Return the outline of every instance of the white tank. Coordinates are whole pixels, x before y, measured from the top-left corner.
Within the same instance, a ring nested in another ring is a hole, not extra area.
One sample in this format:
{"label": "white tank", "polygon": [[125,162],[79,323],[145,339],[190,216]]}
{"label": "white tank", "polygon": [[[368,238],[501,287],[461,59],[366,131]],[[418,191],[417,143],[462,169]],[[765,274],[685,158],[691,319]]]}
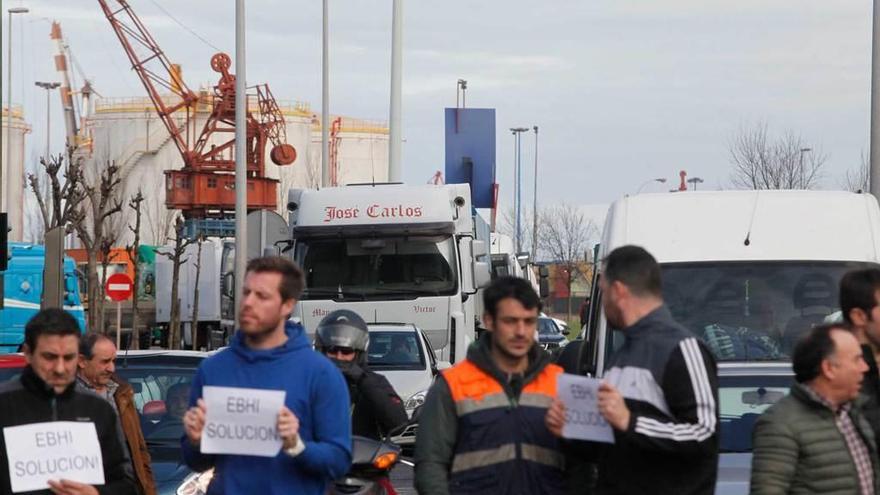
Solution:
{"label": "white tank", "polygon": [[[161,121],[157,117],[151,101],[145,97],[128,98],[104,98],[96,100],[94,111],[86,123],[93,139],[93,151],[88,168],[99,171],[98,165],[114,160],[122,169],[125,201],[123,211],[113,223],[122,226],[134,224],[134,215],[126,203],[140,188],[146,198],[143,205],[141,242],[145,244],[164,244],[171,231],[173,213],[165,208],[165,170],[182,168],[183,162],[180,154]],[[278,100],[279,107],[285,117],[287,140],[296,150],[298,159],[291,165],[278,167],[268,158],[271,144],[267,145],[266,176],[279,180],[278,188],[277,211],[286,218],[286,199],[288,189],[315,187],[320,183],[320,126],[308,105],[302,102]],[[339,177],[346,183],[359,182],[386,181],[388,175],[387,124],[343,117],[339,135]],[[208,106],[200,106],[194,126],[197,132],[190,131],[191,138],[200,132],[209,113]],[[116,227],[120,234],[116,244],[124,245],[134,238],[128,229]],[[252,111],[258,110],[254,101]]]}
{"label": "white tank", "polygon": [[[2,200],[2,210],[8,212],[9,224],[9,241],[20,242],[25,240],[25,211],[24,207],[25,199],[26,181],[24,161],[26,145],[25,136],[30,132],[31,128],[24,119],[22,108],[14,105],[10,113],[5,106],[0,113],[0,126],[2,147],[0,147],[0,157],[2,157],[2,181],[0,185],[3,189]],[[9,139],[7,142],[7,126],[10,132]]]}
{"label": "white tank", "polygon": [[[337,156],[337,169],[336,185],[342,185],[358,183],[387,182],[389,175],[388,143],[389,131],[387,122],[366,120],[341,116],[332,116],[331,122],[341,119],[337,136],[338,147]],[[304,171],[304,182],[300,181],[301,187],[316,188],[321,184],[321,146],[322,134],[319,120],[316,116],[313,123],[311,152],[309,156],[308,165]]]}

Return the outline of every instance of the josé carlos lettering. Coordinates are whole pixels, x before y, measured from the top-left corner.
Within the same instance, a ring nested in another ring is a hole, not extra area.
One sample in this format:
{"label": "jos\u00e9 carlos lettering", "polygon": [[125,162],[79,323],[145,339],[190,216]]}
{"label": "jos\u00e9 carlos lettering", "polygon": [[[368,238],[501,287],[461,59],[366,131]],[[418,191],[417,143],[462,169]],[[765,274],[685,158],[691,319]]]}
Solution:
{"label": "jos\u00e9 carlos lettering", "polygon": [[[423,208],[420,206],[406,206],[402,205],[390,206],[384,206],[377,204],[372,204],[366,208],[365,213],[368,218],[420,218],[423,214]],[[326,206],[325,213],[324,223],[328,223],[336,220],[361,218],[361,209],[356,207],[348,208],[341,208],[333,206]]]}

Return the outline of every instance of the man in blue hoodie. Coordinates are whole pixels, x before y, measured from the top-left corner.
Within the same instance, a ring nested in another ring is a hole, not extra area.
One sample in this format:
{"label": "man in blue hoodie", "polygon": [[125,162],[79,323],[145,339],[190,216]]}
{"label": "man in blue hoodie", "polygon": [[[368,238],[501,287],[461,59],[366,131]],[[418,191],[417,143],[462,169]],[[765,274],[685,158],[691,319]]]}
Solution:
{"label": "man in blue hoodie", "polygon": [[[240,301],[239,330],[234,336],[229,348],[206,360],[200,366],[193,383],[189,409],[184,418],[185,435],[182,440],[184,458],[187,465],[198,472],[214,467],[214,475],[208,489],[208,495],[283,494],[324,494],[327,483],[346,474],[351,460],[351,426],[347,385],[341,373],[331,361],[313,350],[301,325],[287,321],[303,289],[303,273],[292,262],[280,257],[265,257],[252,260],[248,263]],[[278,433],[283,442],[282,450],[274,457],[208,454],[201,453],[200,446],[207,410],[202,396],[203,386],[222,386],[286,391],[285,403],[278,415]]]}

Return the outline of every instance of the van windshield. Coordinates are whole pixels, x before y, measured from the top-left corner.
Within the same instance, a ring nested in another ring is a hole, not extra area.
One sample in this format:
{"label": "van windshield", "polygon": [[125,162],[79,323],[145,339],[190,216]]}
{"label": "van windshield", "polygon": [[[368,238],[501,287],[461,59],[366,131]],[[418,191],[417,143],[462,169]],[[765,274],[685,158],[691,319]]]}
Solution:
{"label": "van windshield", "polygon": [[664,298],[675,319],[704,340],[720,361],[787,360],[797,339],[805,332],[838,311],[838,285],[841,278],[848,271],[876,265],[856,262],[739,262],[731,263],[667,264],[662,267]]}
{"label": "van windshield", "polygon": [[[879,266],[873,263],[855,262],[706,262],[662,264],[662,275],[664,299],[674,318],[703,340],[719,361],[788,361],[795,343],[804,332],[828,319],[840,318],[838,304],[838,285],[842,275],[851,270]],[[611,349],[622,345],[623,335],[619,332],[613,332]]]}
{"label": "van windshield", "polygon": [[448,295],[456,292],[457,286],[457,274],[455,258],[455,245],[450,235],[436,236],[382,237],[296,239],[295,258],[305,273],[307,290],[301,299],[410,299],[414,297]]}

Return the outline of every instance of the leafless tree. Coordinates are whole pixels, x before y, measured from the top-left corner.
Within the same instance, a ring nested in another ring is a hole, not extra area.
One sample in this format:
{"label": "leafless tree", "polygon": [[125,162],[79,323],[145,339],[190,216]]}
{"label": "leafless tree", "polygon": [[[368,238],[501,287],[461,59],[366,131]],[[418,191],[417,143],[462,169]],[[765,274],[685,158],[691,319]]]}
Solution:
{"label": "leafless tree", "polygon": [[868,160],[864,152],[861,153],[861,162],[859,166],[856,170],[848,170],[845,174],[844,180],[842,186],[844,189],[852,192],[866,192],[870,190],[870,168]]}
{"label": "leafless tree", "polygon": [[192,334],[192,345],[194,350],[198,350],[198,318],[200,290],[199,289],[201,266],[202,247],[205,239],[201,233],[196,237],[197,251],[195,265],[195,277],[192,314],[191,322]]}
{"label": "leafless tree", "polygon": [[179,293],[179,277],[181,265],[188,260],[184,257],[187,248],[194,240],[184,237],[184,220],[181,216],[177,216],[174,229],[175,235],[173,247],[157,248],[156,253],[166,257],[172,262],[171,306],[169,326],[168,345],[170,349],[179,349],[181,342],[180,325],[181,327],[181,313]]}
{"label": "leafless tree", "polygon": [[[539,256],[546,255],[540,242],[534,242],[533,237],[533,222],[531,208],[522,217],[520,226],[522,239],[521,243],[523,251],[528,250],[531,254],[531,258],[535,260],[539,259]],[[502,214],[500,218],[496,218],[497,225],[495,230],[500,233],[508,236],[515,241],[516,224],[515,220],[516,216],[513,208],[505,210]],[[544,225],[545,210],[538,209],[538,224],[537,226],[538,236],[539,241],[545,232]]]}
{"label": "leafless tree", "polygon": [[571,289],[573,282],[579,278],[587,275],[588,261],[591,248],[591,241],[598,232],[594,223],[585,216],[583,212],[574,205],[564,204],[558,206],[547,208],[541,222],[545,226],[539,242],[551,262],[556,265],[568,290],[567,317],[570,321],[572,315],[571,298]]}
{"label": "leafless tree", "polygon": [[769,136],[766,124],[760,123],[750,127],[742,127],[729,143],[728,148],[732,167],[731,182],[736,187],[744,189],[811,189],[817,186],[828,156],[791,131],[786,131],[781,137],[774,139]]}
{"label": "leafless tree", "polygon": [[86,196],[83,180],[82,158],[74,158],[74,149],[69,147],[66,158],[64,154],[40,158],[40,171],[28,174],[27,179],[30,188],[36,199],[42,224],[42,232],[44,233],[53,228],[61,226],[72,228],[69,224],[76,215],[77,210]]}
{"label": "leafless tree", "polygon": [[[71,215],[70,221],[87,253],[88,299],[89,303],[88,318],[88,328],[94,331],[104,331],[104,284],[99,284],[97,271],[98,251],[108,252],[117,237],[108,224],[111,218],[122,210],[122,203],[118,198],[116,192],[121,182],[118,166],[113,162],[108,162],[92,184],[86,180],[82,182],[81,188],[86,201],[81,201]],[[108,262],[106,254],[102,259],[104,264]]]}
{"label": "leafless tree", "polygon": [[132,197],[128,205],[134,212],[135,220],[134,226],[129,225],[129,229],[133,234],[134,238],[132,244],[126,246],[126,251],[133,268],[132,322],[132,332],[129,340],[131,349],[139,349],[139,304],[140,272],[139,258],[140,242],[140,237],[142,214],[142,204],[145,199],[140,189],[138,189],[137,194]]}
{"label": "leafless tree", "polygon": [[286,206],[288,202],[288,193],[295,183],[295,178],[292,172],[283,169],[283,167],[279,167],[279,179],[277,194],[277,212],[287,221],[289,217],[289,212]]}
{"label": "leafless tree", "polygon": [[164,204],[154,201],[152,202],[148,201],[144,212],[148,227],[152,236],[152,243],[158,245],[163,245],[169,241],[178,211],[166,208]]}

